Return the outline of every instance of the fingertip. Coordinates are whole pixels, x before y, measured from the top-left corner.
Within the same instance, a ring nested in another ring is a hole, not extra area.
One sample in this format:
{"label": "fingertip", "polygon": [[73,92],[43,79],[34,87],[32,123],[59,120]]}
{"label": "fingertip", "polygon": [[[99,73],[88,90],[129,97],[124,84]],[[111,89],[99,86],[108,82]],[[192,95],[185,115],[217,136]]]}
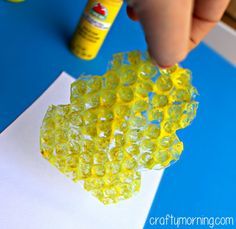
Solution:
{"label": "fingertip", "polygon": [[186,49],[183,50],[179,52],[176,56],[176,63],[178,63],[182,61],[187,57],[188,53],[188,47],[187,45]]}
{"label": "fingertip", "polygon": [[148,51],[151,58],[153,64],[156,65],[161,68],[167,68],[171,67],[177,63],[181,62],[182,61],[186,58],[187,54],[187,50],[184,50],[179,52],[174,55],[170,55],[160,52],[156,52],[149,48]]}

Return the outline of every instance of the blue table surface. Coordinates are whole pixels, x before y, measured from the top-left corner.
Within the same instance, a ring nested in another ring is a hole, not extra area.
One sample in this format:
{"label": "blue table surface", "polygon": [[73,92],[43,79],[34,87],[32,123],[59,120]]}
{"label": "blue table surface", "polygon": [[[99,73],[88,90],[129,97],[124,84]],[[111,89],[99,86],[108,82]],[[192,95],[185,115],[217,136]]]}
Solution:
{"label": "blue table surface", "polygon": [[[166,170],[159,189],[151,207],[149,216],[163,216],[170,214],[177,216],[234,216],[236,221],[236,148],[235,140],[236,134],[236,107],[235,103],[236,97],[236,69],[220,56],[202,43],[198,48],[194,50],[182,64],[193,71],[193,82],[200,92],[200,105],[197,117],[191,126],[179,132],[180,138],[185,142],[185,150],[179,162]],[[94,74],[100,74],[105,72],[107,64],[113,53],[138,49],[145,50],[146,44],[139,24],[131,21],[127,18],[124,6],[97,58],[89,62],[78,59],[69,52],[68,43],[77,23],[86,2],[85,0],[49,0],[45,1],[37,0],[28,0],[24,3],[18,4],[12,4],[0,0],[0,133],[43,93],[63,70],[77,78],[81,73]],[[153,228],[147,220],[144,228]]]}

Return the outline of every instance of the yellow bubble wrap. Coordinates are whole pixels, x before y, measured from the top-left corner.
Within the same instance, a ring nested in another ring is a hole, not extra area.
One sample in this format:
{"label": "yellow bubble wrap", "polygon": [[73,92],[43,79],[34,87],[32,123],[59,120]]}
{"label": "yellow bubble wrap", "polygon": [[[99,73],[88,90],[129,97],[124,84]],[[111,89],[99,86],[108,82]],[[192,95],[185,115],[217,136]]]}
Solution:
{"label": "yellow bubble wrap", "polygon": [[163,168],[178,160],[183,150],[183,144],[176,134],[177,130],[187,127],[195,117],[198,105],[194,99],[197,93],[196,89],[191,85],[191,75],[190,71],[182,68],[177,65],[165,70],[157,69],[145,55],[137,51],[116,54],[107,73],[102,76],[82,76],[71,85],[71,93],[70,104],[49,107],[42,124],[40,139],[42,155],[63,173],[75,181],[81,181],[85,189],[91,193],[105,204],[115,203],[121,200],[129,198],[136,192],[140,191],[141,179],[141,171],[146,170]]}

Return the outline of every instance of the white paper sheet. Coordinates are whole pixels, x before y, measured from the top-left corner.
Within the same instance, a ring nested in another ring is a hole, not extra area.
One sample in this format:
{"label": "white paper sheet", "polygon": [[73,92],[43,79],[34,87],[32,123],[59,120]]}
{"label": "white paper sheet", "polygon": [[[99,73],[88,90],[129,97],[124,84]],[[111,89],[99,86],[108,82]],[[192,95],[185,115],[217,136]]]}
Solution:
{"label": "white paper sheet", "polygon": [[101,229],[139,229],[143,227],[162,175],[163,171],[150,171],[142,175],[142,185],[141,192],[132,198],[115,205],[105,206],[92,196],[79,185],[74,183],[49,164],[41,155],[39,151],[39,131],[41,123],[48,106],[52,104],[65,104],[69,102],[70,86],[73,79],[64,72],[41,97],[32,105],[11,125],[0,135],[0,229]]}

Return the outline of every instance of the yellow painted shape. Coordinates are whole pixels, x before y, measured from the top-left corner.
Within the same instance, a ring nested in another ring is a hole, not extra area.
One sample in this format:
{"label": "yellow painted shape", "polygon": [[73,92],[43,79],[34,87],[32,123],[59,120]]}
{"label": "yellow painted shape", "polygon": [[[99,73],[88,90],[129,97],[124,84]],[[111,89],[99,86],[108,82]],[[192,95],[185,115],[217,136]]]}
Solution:
{"label": "yellow painted shape", "polygon": [[116,54],[107,73],[102,76],[82,76],[71,85],[71,103],[67,105],[51,106],[46,113],[40,133],[41,154],[53,165],[66,175],[76,182],[81,180],[85,189],[90,192],[104,204],[116,203],[120,201],[131,197],[140,190],[141,180],[141,174],[143,170],[158,169],[164,168],[178,160],[183,150],[183,144],[179,139],[176,133],[177,130],[187,127],[195,117],[198,105],[195,99],[197,91],[192,85],[190,71],[177,65],[169,69],[159,69],[153,65],[146,54],[136,51]]}

